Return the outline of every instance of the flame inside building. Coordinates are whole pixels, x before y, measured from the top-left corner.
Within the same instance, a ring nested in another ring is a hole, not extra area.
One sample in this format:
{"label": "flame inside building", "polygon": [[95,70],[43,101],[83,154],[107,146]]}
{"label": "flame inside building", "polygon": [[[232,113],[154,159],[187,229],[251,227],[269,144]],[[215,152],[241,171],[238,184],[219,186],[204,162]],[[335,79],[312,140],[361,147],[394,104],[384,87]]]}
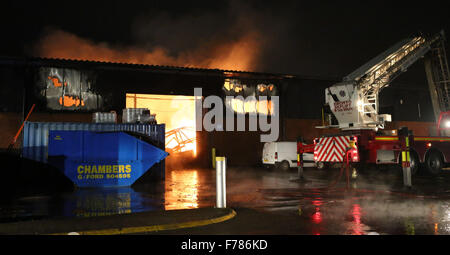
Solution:
{"label": "flame inside building", "polygon": [[100,111],[103,106],[103,100],[101,95],[95,91],[96,81],[96,75],[93,71],[70,68],[48,67],[40,67],[38,71],[37,80],[37,100],[44,102],[48,109],[52,110],[61,111],[59,110],[68,111],[76,110],[79,111]]}
{"label": "flame inside building", "polygon": [[228,108],[232,109],[235,113],[240,114],[247,114],[252,113],[256,114],[271,115],[275,112],[270,97],[278,94],[274,84],[265,84],[261,83],[256,85],[250,85],[244,84],[240,81],[235,79],[225,79],[224,85],[222,89],[227,98],[225,98],[225,103]]}
{"label": "flame inside building", "polygon": [[196,157],[197,146],[196,142],[195,111],[195,103],[194,96],[168,95],[142,94],[132,94],[126,93],[126,108],[148,108],[152,114],[156,114],[156,119],[158,123],[164,123],[166,126],[166,150],[170,153],[177,153],[191,151],[193,156]]}

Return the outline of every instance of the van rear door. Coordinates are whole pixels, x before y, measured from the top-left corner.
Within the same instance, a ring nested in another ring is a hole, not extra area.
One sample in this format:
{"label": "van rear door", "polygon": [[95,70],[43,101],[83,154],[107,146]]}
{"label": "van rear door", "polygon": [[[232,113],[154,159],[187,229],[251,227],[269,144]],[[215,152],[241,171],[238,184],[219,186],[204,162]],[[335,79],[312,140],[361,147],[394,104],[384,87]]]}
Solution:
{"label": "van rear door", "polygon": [[274,164],[275,162],[275,154],[277,147],[275,142],[269,142],[264,144],[262,156],[262,163],[267,164]]}

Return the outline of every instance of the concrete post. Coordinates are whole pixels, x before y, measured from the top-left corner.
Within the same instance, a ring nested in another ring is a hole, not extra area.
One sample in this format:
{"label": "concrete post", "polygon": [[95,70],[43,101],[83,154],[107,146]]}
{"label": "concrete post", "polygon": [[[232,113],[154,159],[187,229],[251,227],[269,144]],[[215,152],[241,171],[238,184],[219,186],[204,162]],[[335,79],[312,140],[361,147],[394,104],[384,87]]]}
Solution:
{"label": "concrete post", "polygon": [[226,208],[226,158],[224,157],[216,157],[216,207],[219,208]]}

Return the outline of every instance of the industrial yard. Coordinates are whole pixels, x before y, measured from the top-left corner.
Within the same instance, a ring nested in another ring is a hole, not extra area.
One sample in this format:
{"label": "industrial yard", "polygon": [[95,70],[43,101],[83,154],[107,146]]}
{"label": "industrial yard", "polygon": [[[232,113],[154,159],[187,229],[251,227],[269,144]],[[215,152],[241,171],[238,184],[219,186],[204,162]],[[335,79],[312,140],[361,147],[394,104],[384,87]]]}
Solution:
{"label": "industrial yard", "polygon": [[[155,231],[151,226],[171,223],[178,224],[186,222],[213,219],[228,215],[229,212],[215,212],[205,210],[214,208],[216,201],[215,174],[209,169],[184,169],[168,171],[166,181],[150,186],[124,188],[80,190],[53,195],[29,195],[17,198],[12,204],[2,206],[1,218],[3,231],[9,229],[9,234],[66,234],[70,232],[77,232],[89,234],[117,234],[120,227],[123,234],[247,235],[397,235],[448,235],[450,221],[447,216],[449,208],[447,183],[450,177],[447,173],[439,177],[437,181],[421,176],[414,179],[414,190],[404,189],[400,169],[385,170],[374,174],[362,174],[351,182],[351,186],[347,188],[344,181],[332,188],[328,188],[338,175],[337,169],[330,174],[322,170],[310,169],[305,170],[306,181],[302,183],[295,181],[296,171],[278,173],[262,168],[228,168],[227,206],[235,211],[236,215],[225,221],[211,224]],[[95,219],[95,225],[88,219]]]}

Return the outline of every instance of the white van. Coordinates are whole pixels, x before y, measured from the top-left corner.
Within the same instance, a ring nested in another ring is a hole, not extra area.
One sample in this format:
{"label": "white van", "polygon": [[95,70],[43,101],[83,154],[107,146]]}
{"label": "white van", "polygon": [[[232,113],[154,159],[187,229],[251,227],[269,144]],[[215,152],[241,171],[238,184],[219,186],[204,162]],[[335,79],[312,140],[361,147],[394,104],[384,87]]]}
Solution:
{"label": "white van", "polygon": [[[297,142],[269,142],[264,144],[262,155],[262,163],[265,165],[272,165],[283,170],[287,170],[291,167],[297,167]],[[314,158],[312,153],[304,153],[303,156],[304,167],[315,167]]]}

